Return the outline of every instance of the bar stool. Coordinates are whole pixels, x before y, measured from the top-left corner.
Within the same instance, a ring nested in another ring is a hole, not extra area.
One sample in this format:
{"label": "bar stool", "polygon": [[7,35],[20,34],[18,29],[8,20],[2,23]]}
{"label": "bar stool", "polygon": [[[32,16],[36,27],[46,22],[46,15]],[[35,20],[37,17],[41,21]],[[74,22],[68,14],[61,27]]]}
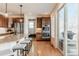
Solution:
{"label": "bar stool", "polygon": [[[17,54],[19,57],[21,50],[23,53],[24,56],[24,51],[27,45],[25,44],[19,44],[15,45],[12,49],[14,51],[12,52],[17,51]],[[19,54],[18,55],[18,53],[19,53]]]}
{"label": "bar stool", "polygon": [[25,41],[29,41],[30,39],[30,41],[29,45],[32,46],[32,38],[26,38],[25,36]]}
{"label": "bar stool", "polygon": [[27,44],[25,51],[24,49],[25,53],[27,52],[27,55],[29,53],[31,46],[30,47],[31,41],[29,40],[25,40],[19,43],[22,44]]}

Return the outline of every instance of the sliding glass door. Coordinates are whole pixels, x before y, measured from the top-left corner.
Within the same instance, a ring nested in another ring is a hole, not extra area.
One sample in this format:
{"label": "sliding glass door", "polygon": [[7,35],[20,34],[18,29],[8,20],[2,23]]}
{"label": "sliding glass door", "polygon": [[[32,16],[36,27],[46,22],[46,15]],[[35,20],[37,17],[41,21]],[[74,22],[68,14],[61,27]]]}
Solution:
{"label": "sliding glass door", "polygon": [[57,29],[58,28],[57,32],[58,30],[57,34],[58,32],[57,38],[58,36],[57,40],[58,38],[58,45],[59,51],[60,49],[62,53],[63,51],[64,55],[71,56],[77,56],[78,54],[78,33],[79,35],[78,30],[79,32],[78,27],[79,29],[78,24],[78,19],[79,21],[78,17],[79,19],[78,14],[79,16],[78,12],[79,12],[78,8],[78,4],[72,3],[68,3],[70,4],[65,4],[63,7],[58,10],[58,21],[57,25],[58,23],[57,27],[58,25]]}
{"label": "sliding glass door", "polygon": [[58,12],[58,45],[59,51],[60,49],[63,53],[64,43],[64,7],[62,7]]}
{"label": "sliding glass door", "polygon": [[78,43],[77,45],[78,33],[78,16],[77,18],[78,14],[78,4],[72,3],[70,4],[66,4],[66,8],[67,16],[67,25],[66,23],[67,27],[67,54],[68,56],[72,56],[79,55],[76,53],[78,53],[77,49],[78,49],[77,47]]}

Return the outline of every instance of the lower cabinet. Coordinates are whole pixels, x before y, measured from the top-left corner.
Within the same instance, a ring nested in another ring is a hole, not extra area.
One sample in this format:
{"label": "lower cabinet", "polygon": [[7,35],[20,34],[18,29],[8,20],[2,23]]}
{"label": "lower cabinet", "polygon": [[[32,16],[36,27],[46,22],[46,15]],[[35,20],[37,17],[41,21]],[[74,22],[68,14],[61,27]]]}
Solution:
{"label": "lower cabinet", "polygon": [[36,33],[36,40],[42,40],[42,36],[41,33]]}
{"label": "lower cabinet", "polygon": [[0,15],[0,27],[8,27],[8,18],[3,17],[5,16]]}

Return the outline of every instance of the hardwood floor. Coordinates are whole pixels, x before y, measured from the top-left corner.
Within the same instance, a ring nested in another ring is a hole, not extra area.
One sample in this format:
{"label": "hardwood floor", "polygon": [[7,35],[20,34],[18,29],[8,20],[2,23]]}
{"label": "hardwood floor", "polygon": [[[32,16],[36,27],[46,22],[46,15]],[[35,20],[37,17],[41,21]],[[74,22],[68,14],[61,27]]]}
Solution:
{"label": "hardwood floor", "polygon": [[28,55],[29,56],[61,56],[61,52],[60,54],[59,51],[52,46],[51,47],[50,41],[33,41],[31,50]]}

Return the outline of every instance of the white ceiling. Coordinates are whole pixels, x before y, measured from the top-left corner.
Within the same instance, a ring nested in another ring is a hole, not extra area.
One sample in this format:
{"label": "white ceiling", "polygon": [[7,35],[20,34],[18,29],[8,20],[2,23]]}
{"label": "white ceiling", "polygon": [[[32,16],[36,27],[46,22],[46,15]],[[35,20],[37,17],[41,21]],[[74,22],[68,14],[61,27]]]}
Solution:
{"label": "white ceiling", "polygon": [[[53,9],[55,5],[55,3],[22,3],[23,7],[23,13],[26,13],[28,15],[35,15],[46,14],[50,14]],[[8,13],[14,15],[18,15],[20,13],[20,9],[19,5],[21,4],[17,3],[8,3],[8,7],[7,5],[8,9]],[[5,12],[5,4],[4,3],[0,3],[0,12]]]}

